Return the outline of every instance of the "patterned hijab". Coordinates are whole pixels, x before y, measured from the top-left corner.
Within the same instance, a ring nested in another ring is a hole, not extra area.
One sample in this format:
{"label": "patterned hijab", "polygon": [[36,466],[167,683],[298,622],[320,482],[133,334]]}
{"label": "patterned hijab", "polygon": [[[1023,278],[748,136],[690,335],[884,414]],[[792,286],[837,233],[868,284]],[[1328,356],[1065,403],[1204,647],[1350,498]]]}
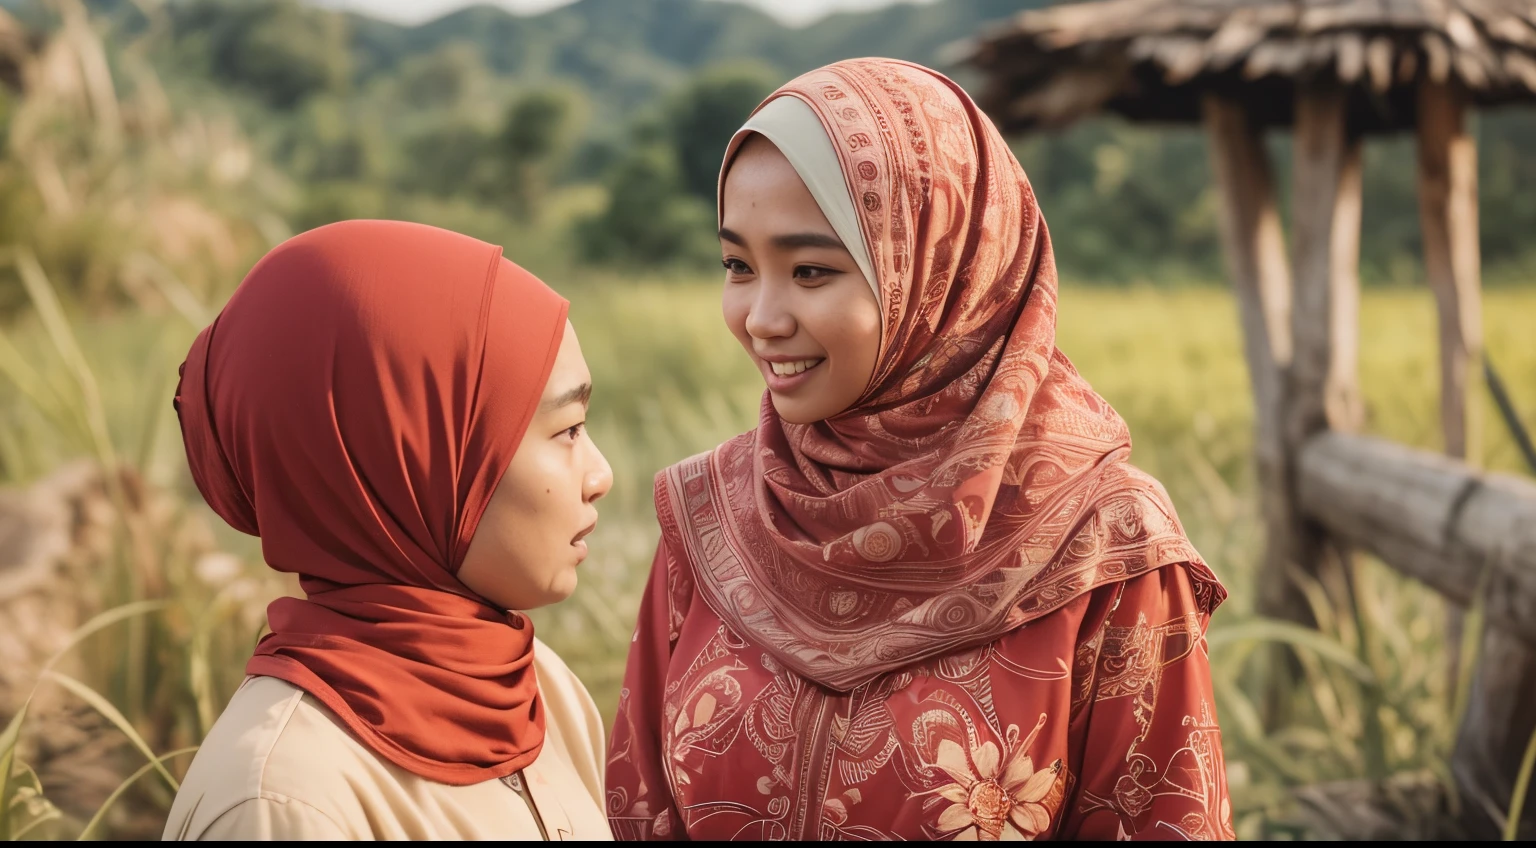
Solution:
{"label": "patterned hijab", "polygon": [[[909,664],[993,640],[1099,586],[1174,564],[1188,563],[1207,612],[1226,596],[1184,534],[1163,486],[1129,464],[1130,436],[1123,419],[1081,378],[1055,344],[1058,280],[1045,224],[1025,175],[996,129],[959,86],[930,69],[892,59],[862,59],[836,63],[796,78],[768,98],[796,97],[812,108],[833,143],[874,269],[884,319],[880,353],[870,385],[851,409],[821,422],[799,426],[780,419],[765,393],[756,429],[664,471],[657,478],[657,512],[668,549],[690,561],[704,601],[732,628],[805,677],[842,692]],[[739,134],[726,153],[727,168],[743,136]]]}

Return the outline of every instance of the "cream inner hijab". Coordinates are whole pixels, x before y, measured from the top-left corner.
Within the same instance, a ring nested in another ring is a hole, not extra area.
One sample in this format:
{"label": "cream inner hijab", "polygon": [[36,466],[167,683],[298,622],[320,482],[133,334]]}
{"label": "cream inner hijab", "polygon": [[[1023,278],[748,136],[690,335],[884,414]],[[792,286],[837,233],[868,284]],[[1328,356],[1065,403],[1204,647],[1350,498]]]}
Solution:
{"label": "cream inner hijab", "polygon": [[869,250],[863,236],[853,199],[849,191],[833,144],[820,120],[810,106],[797,97],[785,95],[775,98],[765,105],[738,130],[731,146],[735,148],[745,133],[754,132],[763,135],[781,151],[805,184],[837,235],[852,256],[879,301],[880,292]]}

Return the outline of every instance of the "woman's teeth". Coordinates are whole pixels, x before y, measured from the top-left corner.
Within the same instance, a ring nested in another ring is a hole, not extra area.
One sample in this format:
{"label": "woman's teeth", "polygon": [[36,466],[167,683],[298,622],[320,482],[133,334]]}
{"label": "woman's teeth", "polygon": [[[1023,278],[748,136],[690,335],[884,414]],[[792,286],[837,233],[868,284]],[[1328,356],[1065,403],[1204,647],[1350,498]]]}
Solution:
{"label": "woman's teeth", "polygon": [[791,362],[768,362],[775,376],[789,376],[800,373],[819,364],[824,360],[818,358]]}

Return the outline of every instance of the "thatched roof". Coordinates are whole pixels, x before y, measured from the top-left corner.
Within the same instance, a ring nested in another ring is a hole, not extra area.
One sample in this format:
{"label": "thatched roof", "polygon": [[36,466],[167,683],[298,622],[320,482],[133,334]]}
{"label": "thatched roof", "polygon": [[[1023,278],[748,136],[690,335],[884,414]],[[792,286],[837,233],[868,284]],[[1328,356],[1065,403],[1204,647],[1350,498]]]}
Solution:
{"label": "thatched roof", "polygon": [[1198,122],[1203,93],[1225,93],[1251,104],[1261,125],[1288,125],[1297,84],[1340,83],[1351,90],[1351,121],[1360,132],[1394,131],[1413,127],[1416,86],[1425,79],[1459,85],[1475,107],[1536,100],[1536,0],[1103,0],[1028,11],[986,32],[969,47],[967,61],[987,76],[980,102],[1007,131],[1062,124],[1104,109],[1137,121]]}

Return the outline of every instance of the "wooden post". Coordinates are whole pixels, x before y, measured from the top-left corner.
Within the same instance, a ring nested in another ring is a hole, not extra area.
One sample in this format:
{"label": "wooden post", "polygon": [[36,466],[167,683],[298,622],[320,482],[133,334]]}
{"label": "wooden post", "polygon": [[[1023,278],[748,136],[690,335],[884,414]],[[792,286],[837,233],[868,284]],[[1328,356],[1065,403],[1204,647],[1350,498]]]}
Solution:
{"label": "wooden post", "polygon": [[[1426,277],[1437,302],[1440,375],[1440,416],[1444,450],[1450,456],[1480,464],[1476,416],[1481,367],[1480,257],[1475,143],[1465,131],[1464,105],[1458,91],[1447,84],[1425,80],[1420,89],[1418,103],[1418,184]],[[1458,647],[1463,637],[1462,612],[1456,607],[1446,608],[1447,642]],[[1449,679],[1456,682],[1460,678],[1459,650],[1450,651]]]}
{"label": "wooden post", "polygon": [[[1451,758],[1451,770],[1458,789],[1462,828],[1471,839],[1498,839],[1504,826],[1521,760],[1536,726],[1536,648],[1506,628],[1491,624],[1484,631],[1466,708]],[[1528,796],[1517,837],[1522,840],[1536,839],[1536,812]],[[1494,576],[1485,593],[1490,603],[1502,602],[1497,596],[1509,581]]]}
{"label": "wooden post", "polygon": [[[1359,140],[1348,135],[1346,99],[1341,89],[1302,89],[1297,98],[1293,150],[1293,265],[1295,277],[1291,316],[1292,356],[1285,383],[1285,445],[1286,491],[1293,517],[1290,567],[1304,577],[1318,578],[1327,551],[1320,529],[1303,518],[1296,499],[1296,463],[1301,447],[1310,436],[1325,430],[1353,431],[1359,425],[1361,405],[1356,370],[1358,355],[1358,268],[1361,203],[1361,152]],[[1309,608],[1288,573],[1270,575],[1272,589],[1264,597],[1266,612],[1303,623],[1313,623]]]}
{"label": "wooden post", "polygon": [[1222,201],[1221,229],[1225,258],[1244,333],[1244,351],[1253,391],[1255,454],[1259,496],[1266,529],[1266,548],[1261,573],[1283,575],[1294,556],[1290,549],[1293,520],[1284,482],[1283,372],[1291,356],[1290,319],[1291,277],[1269,159],[1260,132],[1252,125],[1244,104],[1212,95],[1204,100],[1204,117],[1215,182]]}
{"label": "wooden post", "polygon": [[[1254,458],[1259,502],[1264,528],[1264,549],[1259,565],[1259,610],[1295,619],[1306,608],[1295,605],[1287,575],[1300,554],[1296,548],[1298,519],[1287,481],[1284,406],[1284,377],[1291,355],[1291,274],[1269,158],[1260,131],[1254,126],[1244,103],[1210,94],[1202,104],[1214,179],[1223,206],[1219,219],[1227,270],[1238,308],[1254,404]],[[1250,669],[1255,683],[1268,688],[1263,707],[1266,721],[1275,721],[1281,708],[1277,698],[1287,686],[1293,662],[1283,649],[1275,648]]]}
{"label": "wooden post", "polygon": [[[1266,403],[1260,380],[1255,380],[1260,425],[1257,432],[1266,533],[1266,551],[1258,584],[1258,612],[1310,626],[1317,623],[1299,581],[1323,577],[1323,562],[1331,560],[1345,566],[1346,550],[1328,543],[1320,527],[1306,518],[1299,501],[1297,476],[1301,447],[1309,437],[1325,430],[1353,431],[1359,424],[1361,406],[1356,376],[1359,296],[1358,269],[1361,202],[1361,154],[1359,141],[1348,133],[1345,95],[1340,89],[1304,89],[1298,93],[1293,146],[1293,283],[1286,334],[1290,335],[1289,366],[1276,366],[1277,384],[1272,406]],[[1296,669],[1293,657],[1271,668],[1262,703],[1263,718],[1271,727],[1283,723]],[[1207,127],[1230,138],[1241,138],[1243,126],[1222,105],[1207,103]],[[1272,249],[1281,239],[1263,236],[1262,215],[1252,242]],[[1230,211],[1242,192],[1229,189],[1229,212],[1234,230],[1246,221]],[[1250,333],[1261,326],[1268,331],[1275,323],[1254,320],[1245,313],[1243,322]],[[1218,168],[1229,170],[1239,159],[1231,154],[1217,157]],[[1265,479],[1266,451],[1277,452],[1270,479]],[[1242,285],[1242,269],[1234,262],[1234,276]],[[1241,144],[1228,141],[1226,147],[1242,149]],[[1249,338],[1250,358],[1257,345]]]}
{"label": "wooden post", "polygon": [[1426,277],[1438,303],[1441,395],[1440,414],[1446,454],[1479,465],[1476,414],[1479,406],[1482,342],[1476,143],[1465,130],[1464,105],[1458,92],[1448,85],[1427,82],[1421,87],[1418,105],[1419,157],[1418,182]]}
{"label": "wooden post", "polygon": [[[1465,130],[1465,106],[1460,92],[1451,84],[1426,81],[1418,98],[1419,188],[1426,277],[1437,301],[1440,356],[1440,416],[1446,453],[1476,466],[1480,460],[1478,413],[1480,407],[1482,335],[1480,292],[1480,262],[1475,142]],[[1495,838],[1502,830],[1520,760],[1536,724],[1536,649],[1496,622],[1484,629],[1467,705],[1450,764],[1462,799],[1462,825],[1472,838]],[[1461,614],[1452,608],[1447,615],[1449,645],[1453,659],[1462,637]],[[1522,835],[1529,837],[1536,826],[1536,810],[1528,803]],[[1491,604],[1500,600],[1503,593],[1490,585],[1487,596]],[[1452,665],[1452,680],[1460,679],[1461,670]]]}
{"label": "wooden post", "polygon": [[1288,440],[1298,447],[1308,436],[1326,429],[1349,431],[1358,428],[1361,405],[1357,378],[1359,287],[1358,269],[1361,204],[1361,147],[1358,139],[1348,137],[1345,95],[1341,90],[1304,90],[1297,100],[1294,145],[1293,251],[1296,280],[1292,312],[1293,351],[1289,382]]}
{"label": "wooden post", "polygon": [[1204,101],[1204,115],[1216,183],[1224,206],[1220,222],[1228,269],[1239,306],[1251,379],[1261,399],[1276,400],[1279,394],[1280,368],[1289,363],[1291,350],[1290,325],[1291,278],[1269,158],[1259,131],[1253,126],[1243,103],[1210,94]]}
{"label": "wooden post", "polygon": [[[1457,605],[1471,604],[1481,589],[1487,629],[1451,763],[1459,809],[1456,825],[1439,834],[1425,834],[1417,824],[1411,830],[1422,838],[1498,838],[1521,759],[1536,725],[1536,666],[1530,662],[1536,647],[1536,481],[1513,475],[1481,474],[1460,462],[1378,439],[1329,433],[1313,437],[1302,451],[1299,490],[1309,515],[1336,537],[1362,546],[1402,574],[1418,579]],[[1425,796],[1412,803],[1414,815],[1444,816],[1440,806]],[[1528,801],[1521,838],[1536,836],[1536,820]],[[1407,831],[1383,838],[1412,838]],[[1339,806],[1340,821],[1348,808]]]}

